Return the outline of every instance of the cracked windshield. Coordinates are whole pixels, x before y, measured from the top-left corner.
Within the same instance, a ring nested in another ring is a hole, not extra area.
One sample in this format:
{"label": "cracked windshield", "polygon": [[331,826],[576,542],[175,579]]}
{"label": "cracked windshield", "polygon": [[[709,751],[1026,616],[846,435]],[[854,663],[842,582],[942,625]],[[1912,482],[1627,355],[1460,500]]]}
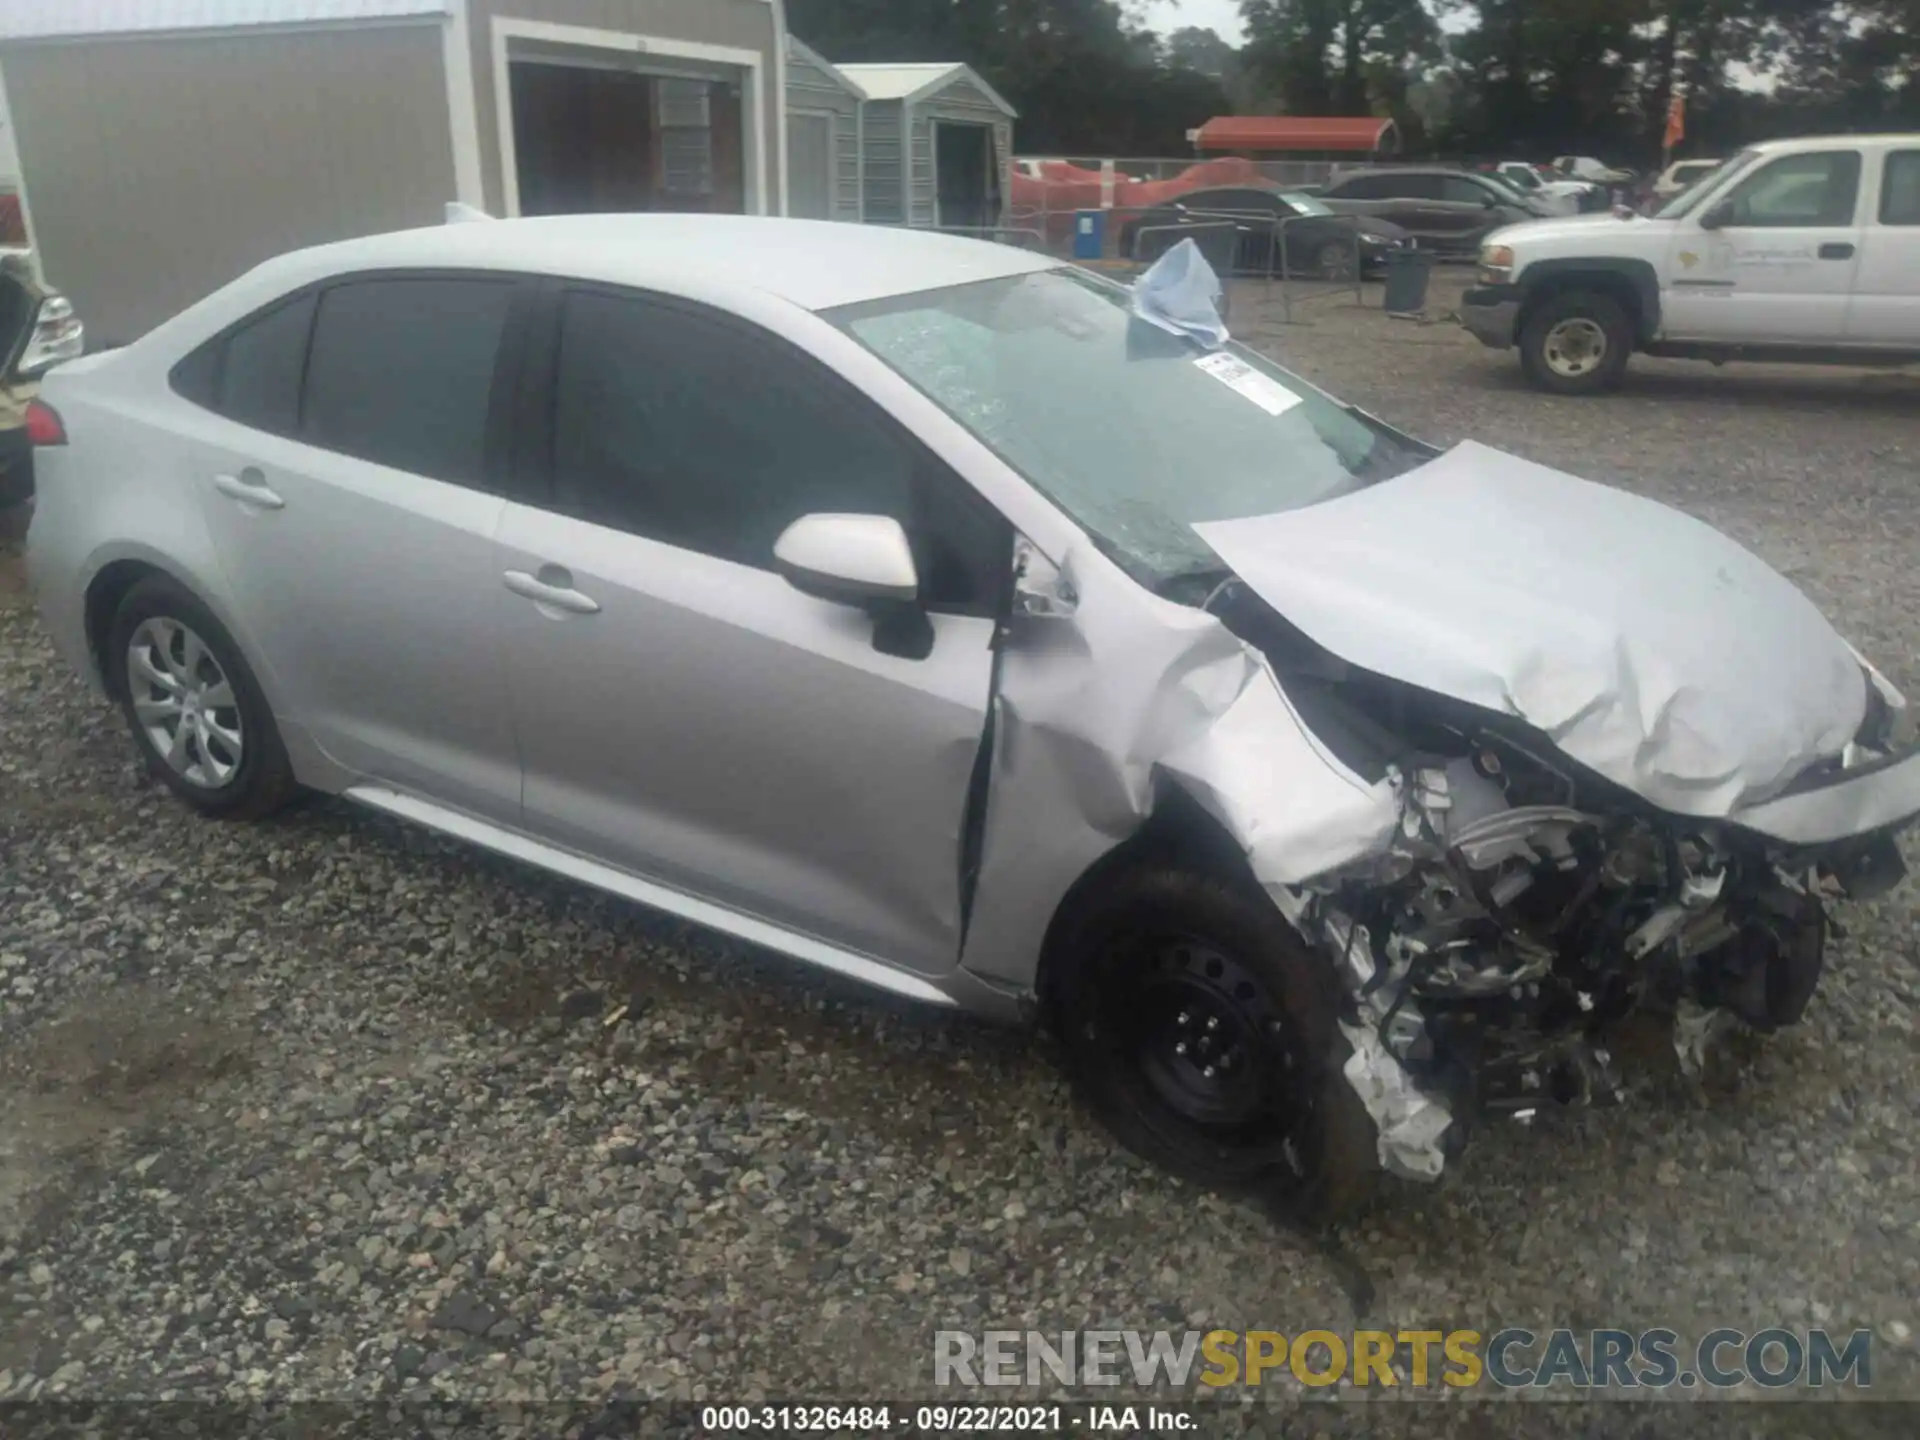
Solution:
{"label": "cracked windshield", "polygon": [[837,310],[831,317],[943,407],[1083,526],[1108,554],[1143,582],[1161,589],[1185,577],[1218,572],[1221,562],[1190,528],[1196,523],[1268,514],[1327,500],[1410,467],[1418,458],[1358,416],[1258,354],[1238,345],[1214,352],[1136,316],[1128,292],[1083,272],[1061,269],[915,294]]}

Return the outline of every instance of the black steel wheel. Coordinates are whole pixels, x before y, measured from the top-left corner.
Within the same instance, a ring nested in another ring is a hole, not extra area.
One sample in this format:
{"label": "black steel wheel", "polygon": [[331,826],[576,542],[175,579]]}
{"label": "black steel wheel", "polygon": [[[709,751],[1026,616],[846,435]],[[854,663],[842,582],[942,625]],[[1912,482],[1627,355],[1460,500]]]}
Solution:
{"label": "black steel wheel", "polygon": [[1124,1145],[1175,1173],[1218,1188],[1262,1191],[1317,1219],[1331,1219],[1362,1202],[1376,1172],[1373,1126],[1338,1068],[1347,1054],[1337,1026],[1338,985],[1329,964],[1300,940],[1271,901],[1253,885],[1169,866],[1144,865],[1104,875],[1063,915],[1049,956],[1047,994],[1079,1093]]}

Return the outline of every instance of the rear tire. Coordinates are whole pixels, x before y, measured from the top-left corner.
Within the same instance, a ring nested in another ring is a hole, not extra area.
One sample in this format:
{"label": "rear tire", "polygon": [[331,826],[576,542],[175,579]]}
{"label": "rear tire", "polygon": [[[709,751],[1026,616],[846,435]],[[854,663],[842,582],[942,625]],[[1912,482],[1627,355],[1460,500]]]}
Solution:
{"label": "rear tire", "polygon": [[179,797],[206,815],[233,819],[260,819],[285,805],[298,791],[291,766],[259,683],[228,632],[198,598],[168,577],[153,574],[135,583],[122,598],[111,624],[105,660],[108,676],[147,768]]}
{"label": "rear tire", "polygon": [[1337,1025],[1338,985],[1329,965],[1303,942],[1268,898],[1253,887],[1163,864],[1143,863],[1115,874],[1065,916],[1050,967],[1050,1002],[1075,1087],[1087,1105],[1126,1147],[1167,1170],[1213,1188],[1261,1193],[1315,1223],[1333,1220],[1365,1203],[1378,1172],[1373,1124],[1339,1070],[1348,1052]]}
{"label": "rear tire", "polygon": [[1550,297],[1531,309],[1523,321],[1519,342],[1522,364],[1528,378],[1536,387],[1551,393],[1573,396],[1595,394],[1616,386],[1629,360],[1633,346],[1633,327],[1625,309],[1609,295],[1588,291],[1568,291]]}

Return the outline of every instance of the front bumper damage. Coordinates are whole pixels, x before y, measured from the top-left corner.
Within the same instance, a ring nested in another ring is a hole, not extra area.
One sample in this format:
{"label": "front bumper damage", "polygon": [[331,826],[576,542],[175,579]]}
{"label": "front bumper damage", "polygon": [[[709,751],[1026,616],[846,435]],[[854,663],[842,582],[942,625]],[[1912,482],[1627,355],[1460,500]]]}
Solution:
{"label": "front bumper damage", "polygon": [[[1200,606],[1154,597],[1093,550],[1024,558],[1018,610],[1001,656],[981,857],[963,964],[990,982],[1028,988],[1058,896],[1179,792],[1212,817],[1288,921],[1335,969],[1345,995],[1343,1072],[1374,1120],[1381,1166],[1409,1179],[1436,1179],[1476,1119],[1620,1093],[1607,1032],[1634,1011],[1668,1016],[1684,1063],[1728,1022],[1768,1029],[1797,1021],[1821,974],[1829,905],[1889,887],[1904,873],[1891,836],[1920,817],[1920,753],[1896,749],[1888,722],[1905,704],[1791,585],[1722,535],[1653,504],[1466,445],[1393,481],[1288,515],[1198,528],[1234,573]],[[1478,531],[1527,539],[1505,562],[1464,538]]]}

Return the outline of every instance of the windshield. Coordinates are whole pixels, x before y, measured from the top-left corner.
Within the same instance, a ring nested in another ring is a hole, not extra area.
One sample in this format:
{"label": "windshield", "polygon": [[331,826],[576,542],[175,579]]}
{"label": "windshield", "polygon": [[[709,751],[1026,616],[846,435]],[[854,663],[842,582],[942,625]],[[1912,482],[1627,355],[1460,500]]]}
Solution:
{"label": "windshield", "polygon": [[1142,583],[1168,594],[1181,581],[1221,576],[1223,565],[1191,528],[1195,523],[1268,514],[1311,505],[1410,468],[1423,459],[1294,376],[1237,343],[1213,352],[1132,316],[1128,291],[1086,272],[1065,268],[893,297],[822,312],[946,410],[1084,528],[1108,555]]}
{"label": "windshield", "polygon": [[[1714,168],[1695,178],[1681,191],[1652,213],[1654,218],[1674,219],[1682,217],[1692,211],[1709,191],[1718,188],[1702,182],[1733,176],[1751,165],[1758,157],[1758,151],[1748,150],[1739,153],[1722,165]],[[1675,176],[1680,180],[1687,177]]]}
{"label": "windshield", "polygon": [[1326,216],[1335,213],[1330,207],[1316,197],[1295,191],[1282,192],[1281,198],[1299,214]]}

